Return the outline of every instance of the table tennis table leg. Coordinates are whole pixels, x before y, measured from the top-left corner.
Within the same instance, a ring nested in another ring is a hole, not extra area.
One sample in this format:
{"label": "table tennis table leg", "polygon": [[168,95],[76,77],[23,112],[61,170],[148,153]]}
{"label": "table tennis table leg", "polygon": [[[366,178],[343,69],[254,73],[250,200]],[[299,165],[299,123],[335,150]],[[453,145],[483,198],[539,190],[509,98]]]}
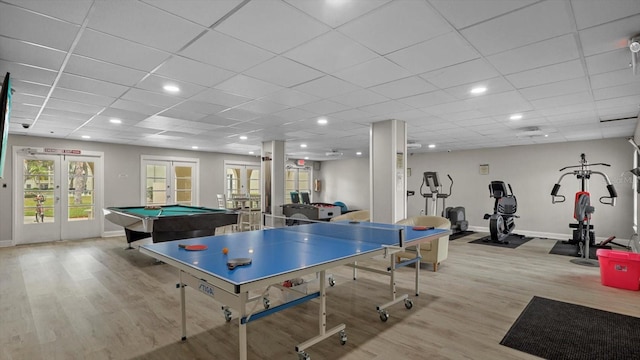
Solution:
{"label": "table tennis table leg", "polygon": [[183,283],[183,279],[184,273],[180,270],[179,277],[179,281],[181,304],[181,308],[182,336],[180,340],[185,341],[187,336],[186,331],[186,293],[185,288],[187,286]]}
{"label": "table tennis table leg", "polygon": [[243,292],[239,294],[239,307],[240,315],[238,320],[239,328],[239,360],[247,360],[247,322],[243,322],[243,320],[246,316],[246,305],[248,297],[248,292]]}
{"label": "table tennis table leg", "polygon": [[[419,294],[419,286],[420,270],[420,266],[421,262],[417,261],[415,264],[415,295],[418,296]],[[420,257],[420,244],[416,244],[416,256]]]}

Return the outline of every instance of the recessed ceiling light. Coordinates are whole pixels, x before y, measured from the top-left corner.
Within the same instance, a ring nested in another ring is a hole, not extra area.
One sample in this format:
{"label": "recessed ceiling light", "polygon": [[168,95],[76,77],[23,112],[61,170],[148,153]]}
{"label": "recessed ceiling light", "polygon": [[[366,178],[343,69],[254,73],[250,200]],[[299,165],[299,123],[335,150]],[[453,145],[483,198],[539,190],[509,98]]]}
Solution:
{"label": "recessed ceiling light", "polygon": [[428,148],[434,148],[437,146],[434,144],[430,144],[429,143]]}
{"label": "recessed ceiling light", "polygon": [[89,139],[92,137],[88,135],[82,135],[81,137],[84,139]]}
{"label": "recessed ceiling light", "polygon": [[248,137],[244,135],[243,135],[238,138],[241,140],[247,140]]}
{"label": "recessed ceiling light", "polygon": [[546,134],[545,133],[544,137],[548,137],[550,135]]}
{"label": "recessed ceiling light", "polygon": [[110,119],[109,121],[114,124],[120,124],[123,122],[119,119],[118,119],[112,118],[114,119]]}
{"label": "recessed ceiling light", "polygon": [[163,88],[165,91],[175,93],[180,91],[179,87],[178,87],[174,85],[165,85]]}
{"label": "recessed ceiling light", "polygon": [[253,155],[254,153],[254,151],[249,151],[249,154]]}
{"label": "recessed ceiling light", "polygon": [[190,148],[194,149],[198,149],[198,146],[193,146]]}
{"label": "recessed ceiling light", "polygon": [[477,86],[479,87],[472,88],[470,92],[473,94],[479,94],[483,93],[487,91],[487,88],[483,86]]}
{"label": "recessed ceiling light", "polygon": [[357,152],[356,153],[357,156],[361,156],[362,154],[363,153],[359,151]]}
{"label": "recessed ceiling light", "polygon": [[317,123],[320,125],[326,125],[328,122],[329,121],[325,118],[321,118],[317,120]]}
{"label": "recessed ceiling light", "polygon": [[518,120],[522,119],[523,115],[521,114],[514,114],[510,116],[510,120]]}
{"label": "recessed ceiling light", "polygon": [[307,144],[300,144],[301,149],[302,148],[306,148],[307,146]]}
{"label": "recessed ceiling light", "polygon": [[306,160],[310,159],[309,158],[308,156],[303,158]]}

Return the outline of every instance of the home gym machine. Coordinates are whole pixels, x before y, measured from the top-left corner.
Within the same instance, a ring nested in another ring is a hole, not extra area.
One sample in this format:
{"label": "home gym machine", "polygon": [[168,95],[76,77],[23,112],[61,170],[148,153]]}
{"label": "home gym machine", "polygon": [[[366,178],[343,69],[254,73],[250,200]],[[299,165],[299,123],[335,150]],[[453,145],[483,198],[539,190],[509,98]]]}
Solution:
{"label": "home gym machine", "polygon": [[520,217],[515,214],[517,210],[517,199],[513,193],[511,185],[501,181],[491,181],[489,187],[490,197],[495,198],[494,207],[494,214],[484,214],[484,219],[489,221],[490,237],[490,241],[501,244],[508,244],[507,238],[511,235],[522,237],[521,235],[511,234],[515,228],[514,218]]}
{"label": "home gym machine", "polygon": [[[572,175],[579,179],[581,183],[580,191],[576,192],[574,204],[574,217],[577,221],[577,224],[570,224],[569,227],[573,229],[573,235],[571,240],[564,242],[570,244],[577,245],[579,259],[574,259],[570,261],[580,265],[593,266],[598,266],[598,262],[590,259],[590,255],[589,246],[595,246],[595,235],[593,229],[593,225],[590,224],[591,216],[596,209],[590,204],[590,195],[588,187],[588,183],[592,175],[597,175],[602,176],[605,181],[609,196],[603,196],[599,198],[599,202],[605,205],[615,206],[617,195],[614,185],[610,181],[607,175],[599,171],[590,170],[594,166],[603,166],[610,167],[610,164],[602,163],[597,163],[589,164],[584,153],[580,154],[580,165],[568,166],[561,168],[560,172],[570,169],[579,168],[562,174],[557,182],[554,186],[551,193],[553,204],[565,202],[566,198],[562,195],[558,195],[560,184],[563,178],[568,175]],[[613,243],[610,238],[606,241]]]}
{"label": "home gym machine", "polygon": [[[420,193],[425,199],[425,211],[428,215],[445,217],[450,220],[452,233],[456,233],[466,231],[468,228],[468,222],[465,217],[465,211],[464,207],[446,207],[446,200],[452,193],[453,181],[450,175],[446,174],[451,183],[450,184],[449,193],[444,193],[442,189],[442,185],[439,180],[437,172],[424,172],[423,177],[423,181],[420,187]],[[438,216],[438,199],[442,199],[442,212]],[[431,210],[429,213],[429,199],[433,200]],[[426,184],[429,192],[423,192],[423,188]]]}

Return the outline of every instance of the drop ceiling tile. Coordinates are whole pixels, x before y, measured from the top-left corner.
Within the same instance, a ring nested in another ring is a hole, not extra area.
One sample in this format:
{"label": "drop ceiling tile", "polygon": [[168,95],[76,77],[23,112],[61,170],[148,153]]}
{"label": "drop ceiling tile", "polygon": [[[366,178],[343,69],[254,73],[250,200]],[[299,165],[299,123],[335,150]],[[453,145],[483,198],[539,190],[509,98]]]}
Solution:
{"label": "drop ceiling tile", "polygon": [[531,101],[532,105],[537,108],[548,108],[571,105],[574,104],[579,104],[591,102],[593,101],[593,98],[589,92],[581,92],[577,93],[549,98],[540,99]]}
{"label": "drop ceiling tile", "polygon": [[208,87],[214,86],[225,80],[231,78],[234,74],[233,72],[200,62],[178,56],[173,56],[162,64],[154,73],[160,75],[177,80],[194,83]]}
{"label": "drop ceiling tile", "polygon": [[269,101],[259,100],[252,100],[254,101],[247,102],[243,104],[236,107],[235,109],[245,110],[260,114],[270,114],[284,110],[289,107]]}
{"label": "drop ceiling tile", "polygon": [[565,35],[559,37],[543,41],[487,57],[487,60],[495,66],[501,73],[506,75],[563,62],[579,58],[579,52],[573,35]]}
{"label": "drop ceiling tile", "polygon": [[399,99],[397,100],[415,108],[424,108],[450,102],[456,101],[455,97],[441,90],[437,90],[429,93],[412,96]]}
{"label": "drop ceiling tile", "polygon": [[589,74],[592,75],[604,73],[616,70],[629,69],[630,55],[628,48],[625,47],[620,49],[595,55],[591,56],[585,58]]}
{"label": "drop ceiling tile", "polygon": [[637,15],[579,31],[579,35],[585,57],[588,56],[627,47],[627,42],[630,36],[638,33],[638,24],[640,24],[640,15]]}
{"label": "drop ceiling tile", "polygon": [[[136,88],[147,90],[158,93],[166,93],[169,95],[182,98],[189,98],[205,90],[206,88],[200,85],[185,82],[154,75],[151,75],[146,77],[136,85]],[[176,94],[169,93],[162,88],[167,85],[176,86],[180,89]]]}
{"label": "drop ceiling tile", "polygon": [[75,49],[74,54],[86,56],[95,59],[144,71],[150,71],[156,67],[169,57],[168,53],[161,51],[126,40],[109,35],[90,30],[85,30]]}
{"label": "drop ceiling tile", "polygon": [[637,119],[638,113],[638,106],[634,104],[627,105],[623,105],[614,107],[603,107],[605,108],[597,107],[596,112],[600,118],[605,118],[605,117],[609,119],[613,118],[634,117],[634,115]]}
{"label": "drop ceiling tile", "polygon": [[[369,13],[342,26],[338,30],[342,33],[361,43],[380,54],[386,54],[436,37],[451,31],[450,27],[426,2],[407,0],[398,0],[380,7]],[[389,19],[402,19],[402,21],[389,21]]]}
{"label": "drop ceiling tile", "polygon": [[572,0],[571,3],[575,17],[577,26],[579,30],[598,25],[632,15],[640,13],[640,2],[633,0],[611,0],[607,1],[591,0]]}
{"label": "drop ceiling tile", "polygon": [[577,79],[565,80],[556,82],[522,89],[520,91],[526,100],[533,100],[581,92],[586,92],[590,89],[585,78],[575,78]]}
{"label": "drop ceiling tile", "polygon": [[280,86],[256,79],[240,74],[215,86],[216,89],[233,94],[250,98],[256,99],[283,89]]}
{"label": "drop ceiling tile", "polygon": [[617,98],[602,100],[597,100],[594,105],[599,109],[603,109],[615,107],[625,107],[629,105],[633,105],[638,106],[638,96],[626,96],[624,97]]}
{"label": "drop ceiling tile", "polygon": [[321,115],[326,115],[337,112],[343,111],[348,109],[348,107],[344,105],[325,99],[326,100],[321,100],[317,102],[310,103],[298,106],[299,109]]}
{"label": "drop ceiling tile", "polygon": [[530,87],[562,80],[566,80],[585,76],[585,72],[580,59],[569,61],[551,65],[507,75],[506,79],[514,85],[518,89]]}
{"label": "drop ceiling tile", "polygon": [[374,115],[384,115],[406,111],[413,109],[409,106],[400,102],[392,100],[389,101],[385,102],[361,107],[360,110],[361,110]]}
{"label": "drop ceiling tile", "polygon": [[174,107],[169,109],[165,111],[160,112],[158,115],[175,118],[184,120],[193,121],[199,121],[208,115],[196,112],[179,110]]}
{"label": "drop ceiling tile", "polygon": [[60,69],[66,54],[64,52],[27,43],[27,42],[20,41],[0,36],[0,59],[11,62],[15,62],[57,71]]}
{"label": "drop ceiling tile", "polygon": [[328,25],[335,28],[368,12],[390,1],[390,0],[349,1],[347,2],[335,3],[323,1],[289,0],[284,1]]}
{"label": "drop ceiling tile", "polygon": [[233,107],[241,104],[248,101],[253,100],[250,98],[233,94],[216,89],[212,88],[201,93],[193,97],[191,100],[203,101],[209,103],[216,104],[228,107]]}
{"label": "drop ceiling tile", "polygon": [[349,121],[360,121],[367,118],[371,116],[371,114],[362,111],[357,109],[349,109],[344,111],[336,112],[331,114],[331,118],[334,118],[338,120]]}
{"label": "drop ceiling tile", "polygon": [[318,97],[287,88],[278,91],[267,95],[260,100],[266,100],[285,105],[292,107],[298,106],[320,100]]}
{"label": "drop ceiling tile", "polygon": [[100,115],[102,117],[114,118],[122,120],[126,124],[133,124],[145,119],[149,116],[146,114],[125,110],[119,108],[109,107],[104,110]]}
{"label": "drop ceiling tile", "polygon": [[45,85],[52,85],[57,74],[58,73],[51,70],[36,68],[17,63],[13,63],[0,60],[0,69],[3,73],[10,72],[11,74],[12,80],[18,80],[38,83]]}
{"label": "drop ceiling tile", "polygon": [[448,33],[438,37],[395,52],[386,56],[389,59],[399,65],[417,74],[426,72],[471,60],[479,57],[475,50],[471,47],[455,33]]}
{"label": "drop ceiling tile", "polygon": [[23,40],[35,44],[65,51],[69,49],[75,38],[79,26],[45,16],[11,5],[4,3],[0,3],[0,14],[2,14],[2,21],[0,21],[0,32],[3,36],[19,40]]}
{"label": "drop ceiling tile", "polygon": [[433,91],[438,89],[418,76],[413,76],[390,82],[370,88],[373,91],[383,95],[391,99],[397,99]]}
{"label": "drop ceiling tile", "polygon": [[390,99],[386,97],[365,89],[361,89],[348,93],[342,94],[338,96],[330,98],[330,100],[352,107],[359,107],[376,103],[384,102]]}
{"label": "drop ceiling tile", "polygon": [[210,115],[206,117],[199,120],[199,122],[221,126],[228,126],[236,124],[239,122],[238,120],[227,118],[217,115]]}
{"label": "drop ceiling tile", "polygon": [[143,114],[147,115],[151,115],[156,114],[164,110],[163,107],[151,105],[144,103],[137,102],[124,99],[121,98],[115,101],[110,107],[117,109],[126,110],[130,112]]}
{"label": "drop ceiling tile", "polygon": [[94,3],[94,10],[87,27],[109,34],[128,39],[134,42],[170,52],[176,52],[186,43],[190,41],[203,31],[203,27],[154,7],[141,2],[117,1],[99,1]]}
{"label": "drop ceiling tile", "polygon": [[482,95],[464,100],[468,104],[478,109],[484,109],[485,113],[490,113],[486,110],[491,109],[491,114],[495,114],[508,113],[512,111],[519,111],[517,112],[532,110],[531,104],[527,101],[516,91],[510,91],[494,94]]}
{"label": "drop ceiling tile", "polygon": [[461,1],[439,0],[428,0],[449,22],[451,22],[458,30],[485,20],[491,19],[531,4],[536,2],[536,0],[504,0],[482,1]]}
{"label": "drop ceiling tile", "polygon": [[382,57],[377,58],[335,73],[334,76],[365,88],[408,77],[412,74],[405,69],[397,65]]}
{"label": "drop ceiling tile", "polygon": [[283,57],[277,56],[258,65],[243,73],[249,76],[285,87],[291,87],[320,77],[324,75],[322,72],[316,70]]}
{"label": "drop ceiling tile", "polygon": [[621,70],[612,71],[591,76],[591,87],[594,89],[599,89],[616,86],[630,84],[635,83],[638,88],[640,88],[640,76],[633,76],[630,69],[626,68]]}
{"label": "drop ceiling tile", "polygon": [[139,89],[131,89],[121,97],[121,99],[133,101],[150,105],[162,107],[164,108],[173,106],[184,100],[177,97],[163,94],[157,92],[153,92]]}
{"label": "drop ceiling tile", "polygon": [[124,86],[108,82],[75,75],[67,73],[63,73],[60,78],[57,84],[58,87],[67,89],[80,91],[113,98],[116,98],[122,95],[128,88]]}
{"label": "drop ceiling tile", "polygon": [[541,2],[465,29],[461,31],[462,35],[473,44],[476,49],[484,55],[494,54],[570,33],[572,29],[567,3],[560,1]]}
{"label": "drop ceiling tile", "polygon": [[173,0],[143,0],[143,2],[194,22],[205,27],[209,27],[219,20],[242,2],[242,0],[220,0],[212,1],[190,0],[184,0],[177,2]]}
{"label": "drop ceiling tile", "polygon": [[216,30],[269,51],[279,54],[320,35],[331,29],[315,19],[280,1],[267,0],[249,2],[233,15],[217,26]]}
{"label": "drop ceiling tile", "polygon": [[357,86],[331,76],[326,76],[297,86],[293,89],[323,98],[327,98],[354,91],[359,89]]}
{"label": "drop ceiling tile", "polygon": [[93,0],[63,0],[51,1],[29,0],[6,0],[5,2],[13,4],[23,8],[32,10],[38,13],[67,21],[76,24],[82,24],[92,4]]}
{"label": "drop ceiling tile", "polygon": [[[214,104],[207,102],[192,100],[188,100],[176,105],[172,108],[173,110],[195,112],[193,113],[203,114],[207,115],[214,114],[227,109],[228,107],[226,106]],[[166,115],[170,117],[172,116]]]}
{"label": "drop ceiling tile", "polygon": [[421,108],[421,110],[431,115],[437,116],[449,121],[448,115],[451,114],[460,112],[473,111],[477,110],[477,107],[473,104],[462,100],[452,101],[453,102],[441,103],[432,105]]}
{"label": "drop ceiling tile", "polygon": [[299,121],[304,119],[314,117],[318,114],[311,112],[307,111],[297,108],[291,108],[280,112],[273,114],[274,115],[284,119],[288,121]]}
{"label": "drop ceiling tile", "polygon": [[217,114],[218,116],[229,119],[239,121],[248,121],[256,119],[260,117],[260,114],[253,112],[237,108],[231,108]]}
{"label": "drop ceiling tile", "polygon": [[267,51],[243,42],[216,31],[212,30],[196,40],[184,50],[179,53],[184,56],[202,62],[232,71],[241,72],[269,59],[275,55]]}
{"label": "drop ceiling tile", "polygon": [[86,114],[93,115],[103,110],[104,106],[90,104],[71,101],[55,98],[49,98],[46,107],[49,109],[53,109],[65,111],[70,111],[82,114]]}
{"label": "drop ceiling tile", "polygon": [[[597,100],[604,100],[614,98],[618,98],[635,95],[640,95],[640,85],[638,81],[634,81],[636,82],[624,85],[622,85],[593,90],[593,97]],[[638,96],[638,100],[640,103],[640,96]]]}
{"label": "drop ceiling tile", "polygon": [[336,31],[331,31],[291,50],[284,54],[284,56],[300,63],[327,73],[332,73],[377,57],[375,53],[353,40]]}
{"label": "drop ceiling tile", "polygon": [[98,95],[74,90],[66,89],[59,86],[54,89],[51,95],[52,98],[71,101],[79,103],[84,103],[92,105],[107,106],[111,104],[116,98]]}
{"label": "drop ceiling tile", "polygon": [[420,76],[441,89],[474,82],[495,77],[499,75],[497,71],[483,59],[477,59],[443,68],[442,68],[422,74]]}
{"label": "drop ceiling tile", "polygon": [[489,79],[483,80],[463,85],[453,87],[445,89],[444,91],[450,94],[458,99],[466,99],[479,96],[471,93],[471,89],[481,86],[488,88],[486,92],[481,95],[486,96],[490,94],[500,93],[507,91],[514,90],[513,86],[502,77],[496,77]]}
{"label": "drop ceiling tile", "polygon": [[[74,128],[80,125],[84,122],[90,119],[92,115],[88,113],[81,113],[73,111],[54,108],[48,106],[43,109],[41,116],[41,119],[46,120],[57,120],[58,122],[57,127],[61,127]],[[58,102],[54,106],[60,105]]]}
{"label": "drop ceiling tile", "polygon": [[[12,95],[12,111],[11,115],[14,116],[14,111],[15,107],[19,104],[27,104],[35,106],[40,106],[44,103],[45,97],[43,96],[38,96],[24,93],[20,92],[17,92]],[[13,84],[12,87],[13,89]]]}
{"label": "drop ceiling tile", "polygon": [[113,64],[107,62],[99,61],[84,57],[72,55],[69,60],[65,69],[65,73],[81,76],[127,86],[132,86],[142,79],[147,73],[140,71]]}
{"label": "drop ceiling tile", "polygon": [[51,87],[46,85],[31,82],[27,82],[19,80],[15,78],[13,73],[11,73],[12,79],[12,88],[15,89],[15,94],[19,94],[19,93],[32,95],[44,97],[48,94]]}

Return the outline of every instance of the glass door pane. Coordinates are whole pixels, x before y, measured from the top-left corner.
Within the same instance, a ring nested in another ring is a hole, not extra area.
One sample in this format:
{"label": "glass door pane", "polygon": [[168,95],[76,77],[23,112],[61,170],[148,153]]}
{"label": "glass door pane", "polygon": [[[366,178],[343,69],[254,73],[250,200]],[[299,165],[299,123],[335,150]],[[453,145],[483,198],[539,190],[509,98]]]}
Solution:
{"label": "glass door pane", "polygon": [[146,167],[146,205],[167,205],[167,195],[168,181],[167,176],[168,165],[160,164],[148,164]]}
{"label": "glass door pane", "polygon": [[67,191],[68,221],[79,221],[92,219],[95,212],[94,185],[94,175],[95,163],[92,161],[68,161],[68,184]]}
{"label": "glass door pane", "polygon": [[55,162],[52,160],[41,160],[25,159],[23,162],[23,197],[24,201],[23,206],[24,224],[35,223],[54,222],[55,218]]}
{"label": "glass door pane", "polygon": [[192,205],[192,196],[193,192],[192,183],[192,177],[193,167],[188,165],[186,166],[181,166],[177,165],[174,167],[175,185],[175,195],[176,203],[186,205]]}

